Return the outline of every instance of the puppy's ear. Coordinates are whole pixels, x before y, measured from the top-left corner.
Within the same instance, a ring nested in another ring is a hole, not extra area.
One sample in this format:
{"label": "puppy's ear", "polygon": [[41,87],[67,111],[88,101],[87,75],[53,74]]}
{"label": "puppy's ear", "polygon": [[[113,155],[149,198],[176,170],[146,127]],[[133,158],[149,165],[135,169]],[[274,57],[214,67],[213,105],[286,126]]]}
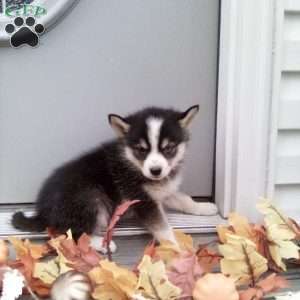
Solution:
{"label": "puppy's ear", "polygon": [[188,126],[191,122],[195,115],[198,113],[199,109],[199,105],[195,105],[184,111],[186,112],[181,113],[181,115],[179,119],[179,123],[182,128],[187,128]]}
{"label": "puppy's ear", "polygon": [[108,117],[109,122],[111,126],[115,131],[120,138],[124,137],[126,133],[128,133],[130,126],[121,116],[113,114],[109,114]]}

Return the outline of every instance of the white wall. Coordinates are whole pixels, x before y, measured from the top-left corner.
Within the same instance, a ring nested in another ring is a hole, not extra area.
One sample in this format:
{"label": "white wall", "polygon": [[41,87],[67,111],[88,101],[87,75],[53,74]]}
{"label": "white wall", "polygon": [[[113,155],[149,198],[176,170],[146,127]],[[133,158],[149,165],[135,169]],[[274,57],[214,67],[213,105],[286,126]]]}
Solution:
{"label": "white wall", "polygon": [[63,162],[113,136],[112,130],[108,126],[106,115],[110,112],[119,113],[126,113],[148,105],[174,106],[180,109],[184,109],[193,104],[200,103],[201,109],[199,116],[193,125],[193,133],[184,188],[192,195],[209,196],[212,192],[213,162],[214,157],[216,90],[218,40],[218,0],[153,0],[149,1],[131,0],[119,0],[101,1],[81,0],[72,12],[56,27],[42,37],[40,46],[35,49],[24,47],[20,49],[0,48],[0,203],[13,202],[32,202],[41,183],[51,170]]}
{"label": "white wall", "polygon": [[274,110],[275,116],[274,120],[275,134],[276,136],[273,145],[274,150],[272,159],[274,160],[274,198],[280,207],[292,215],[300,216],[300,5],[299,1],[277,1],[277,18],[276,55],[276,63],[274,71],[278,78],[276,92],[274,99],[276,109]]}

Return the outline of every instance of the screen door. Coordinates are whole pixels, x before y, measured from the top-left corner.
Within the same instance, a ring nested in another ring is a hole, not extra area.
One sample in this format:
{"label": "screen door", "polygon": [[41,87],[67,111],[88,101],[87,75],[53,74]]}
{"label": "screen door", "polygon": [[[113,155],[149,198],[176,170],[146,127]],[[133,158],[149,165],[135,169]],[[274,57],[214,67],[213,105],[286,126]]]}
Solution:
{"label": "screen door", "polygon": [[26,46],[16,49],[0,47],[0,204],[33,202],[42,183],[54,168],[107,140],[115,136],[107,121],[107,113],[127,114],[148,106],[173,107],[182,111],[195,104],[200,104],[200,112],[190,128],[192,136],[185,165],[183,190],[193,196],[212,197],[215,135],[216,91],[218,43],[219,0],[153,0],[149,1],[131,0],[120,0],[100,1],[80,0],[70,13],[55,27],[41,37],[40,44],[36,49]]}

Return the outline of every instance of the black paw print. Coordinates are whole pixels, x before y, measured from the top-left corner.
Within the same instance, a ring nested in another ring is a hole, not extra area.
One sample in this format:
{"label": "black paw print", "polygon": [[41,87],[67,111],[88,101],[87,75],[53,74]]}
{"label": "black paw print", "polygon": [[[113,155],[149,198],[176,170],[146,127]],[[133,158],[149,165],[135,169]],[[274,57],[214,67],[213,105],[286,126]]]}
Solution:
{"label": "black paw print", "polygon": [[11,35],[10,41],[12,46],[14,47],[18,47],[24,44],[25,44],[29,45],[33,47],[38,45],[39,41],[39,34],[43,33],[44,31],[44,26],[41,24],[34,24],[36,23],[34,18],[32,17],[27,17],[25,21],[25,23],[23,17],[16,17],[14,20],[14,24],[11,23],[6,25],[5,30],[7,33]]}

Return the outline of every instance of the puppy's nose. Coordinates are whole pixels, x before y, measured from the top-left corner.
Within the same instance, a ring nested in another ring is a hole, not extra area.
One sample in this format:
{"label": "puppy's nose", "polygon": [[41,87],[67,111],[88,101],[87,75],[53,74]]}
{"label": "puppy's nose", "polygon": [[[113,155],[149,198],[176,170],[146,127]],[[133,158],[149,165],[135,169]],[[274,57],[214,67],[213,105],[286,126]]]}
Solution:
{"label": "puppy's nose", "polygon": [[154,167],[150,168],[150,171],[153,176],[159,176],[160,175],[162,170],[161,167]]}

